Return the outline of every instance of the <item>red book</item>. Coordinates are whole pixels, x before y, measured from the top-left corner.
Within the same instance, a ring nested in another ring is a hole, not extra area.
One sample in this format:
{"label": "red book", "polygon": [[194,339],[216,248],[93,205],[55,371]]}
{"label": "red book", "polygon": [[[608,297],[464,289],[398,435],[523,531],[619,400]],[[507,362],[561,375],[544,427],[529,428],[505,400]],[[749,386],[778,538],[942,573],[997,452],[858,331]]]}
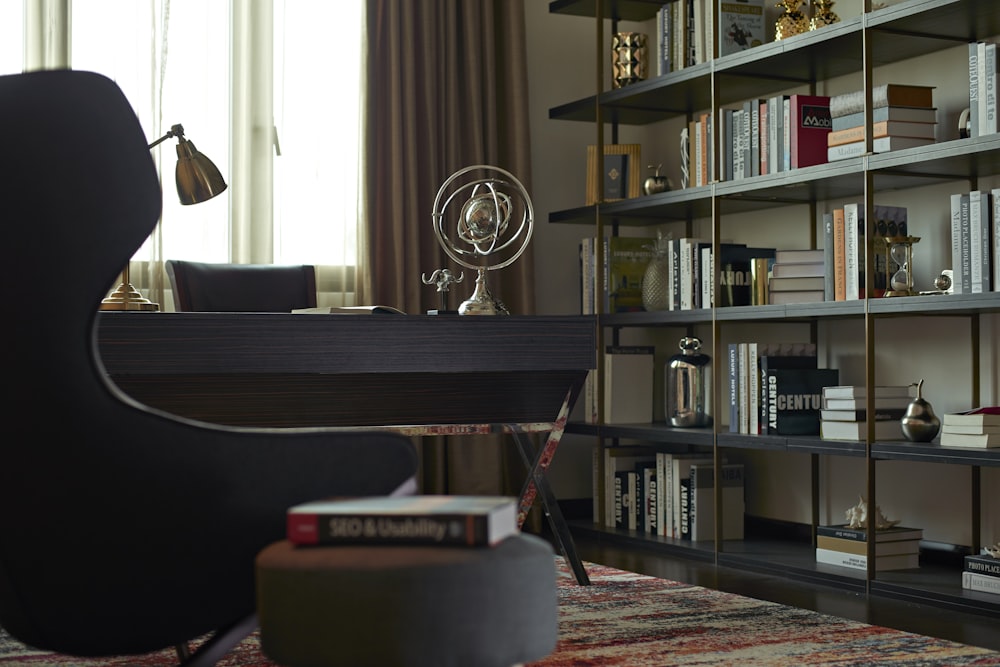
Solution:
{"label": "red book", "polygon": [[829,96],[818,96],[795,94],[790,96],[790,116],[791,121],[790,134],[791,168],[797,168],[827,163],[827,136],[831,130],[830,100]]}

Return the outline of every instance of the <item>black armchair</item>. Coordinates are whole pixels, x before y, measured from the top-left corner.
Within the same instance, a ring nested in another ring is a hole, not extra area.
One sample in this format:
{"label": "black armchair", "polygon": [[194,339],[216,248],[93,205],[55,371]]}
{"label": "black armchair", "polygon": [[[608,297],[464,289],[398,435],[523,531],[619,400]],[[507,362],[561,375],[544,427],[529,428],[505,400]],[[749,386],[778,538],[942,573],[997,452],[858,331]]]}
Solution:
{"label": "black armchair", "polygon": [[317,307],[315,268],[309,265],[217,264],[167,259],[165,266],[173,291],[176,311],[225,312],[287,312],[296,309]]}
{"label": "black armchair", "polygon": [[[324,496],[387,494],[411,482],[418,464],[411,441],[393,434],[332,432],[319,429],[238,429],[185,420],[141,406],[110,383],[96,351],[94,333],[99,301],[158,220],[162,195],[147,142],[132,109],[114,82],[96,74],[63,70],[0,77],[0,126],[5,129],[4,153],[0,158],[0,197],[7,259],[2,263],[3,345],[7,370],[0,455],[0,626],[22,641],[39,648],[79,656],[134,654],[183,644],[206,633],[217,633],[189,662],[210,665],[254,625],[254,556],[267,544],[283,538],[286,507]],[[108,317],[128,317],[130,313],[104,313]]]}

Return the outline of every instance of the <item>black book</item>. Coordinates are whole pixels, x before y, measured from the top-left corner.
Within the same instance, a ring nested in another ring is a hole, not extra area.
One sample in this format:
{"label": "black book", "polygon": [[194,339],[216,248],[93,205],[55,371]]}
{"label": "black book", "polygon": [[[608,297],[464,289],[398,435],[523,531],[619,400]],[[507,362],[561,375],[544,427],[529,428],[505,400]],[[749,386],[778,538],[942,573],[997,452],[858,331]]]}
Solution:
{"label": "black book", "polygon": [[628,155],[622,154],[609,154],[604,156],[604,201],[618,200],[627,198],[627,185]]}
{"label": "black book", "polygon": [[752,266],[754,258],[767,258],[774,259],[776,249],[772,248],[735,246],[725,244],[720,246],[719,252],[720,256],[716,264],[717,288],[717,297],[719,307],[752,305]]}
{"label": "black book", "polygon": [[767,354],[760,356],[758,363],[759,373],[760,419],[760,434],[770,434],[769,426],[770,406],[767,389],[768,385],[767,375],[771,370],[782,369],[816,369],[818,365],[818,359],[816,355],[771,355]]}
{"label": "black book", "polygon": [[964,571],[980,574],[1000,577],[1000,558],[995,558],[985,554],[979,555],[969,555],[964,557]]}
{"label": "black book", "polygon": [[767,432],[773,435],[820,435],[820,413],[823,387],[837,384],[839,375],[837,369],[773,369],[768,371],[766,378],[767,386],[768,417]]}

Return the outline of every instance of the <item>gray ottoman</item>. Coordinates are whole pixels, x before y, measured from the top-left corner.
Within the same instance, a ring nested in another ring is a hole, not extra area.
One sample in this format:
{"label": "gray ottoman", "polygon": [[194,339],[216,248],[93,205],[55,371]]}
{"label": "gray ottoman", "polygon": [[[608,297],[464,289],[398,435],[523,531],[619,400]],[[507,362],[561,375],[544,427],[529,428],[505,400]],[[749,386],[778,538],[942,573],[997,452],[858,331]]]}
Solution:
{"label": "gray ottoman", "polygon": [[529,534],[518,534],[491,548],[415,546],[321,546],[297,547],[284,540],[266,547],[256,558],[257,598],[262,649],[271,660],[293,667],[506,667],[543,658],[555,649],[558,625],[554,552],[547,542]]}

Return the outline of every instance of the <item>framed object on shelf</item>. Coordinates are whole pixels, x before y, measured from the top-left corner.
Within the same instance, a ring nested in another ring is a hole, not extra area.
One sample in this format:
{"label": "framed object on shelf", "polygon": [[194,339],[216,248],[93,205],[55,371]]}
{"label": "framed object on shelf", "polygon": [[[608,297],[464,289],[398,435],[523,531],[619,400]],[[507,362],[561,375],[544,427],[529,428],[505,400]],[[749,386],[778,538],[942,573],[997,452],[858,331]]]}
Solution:
{"label": "framed object on shelf", "polygon": [[598,169],[597,145],[588,145],[587,153],[586,205],[592,205],[600,201],[606,202],[639,197],[642,167],[641,166],[641,144],[609,144],[604,146],[603,162]]}

